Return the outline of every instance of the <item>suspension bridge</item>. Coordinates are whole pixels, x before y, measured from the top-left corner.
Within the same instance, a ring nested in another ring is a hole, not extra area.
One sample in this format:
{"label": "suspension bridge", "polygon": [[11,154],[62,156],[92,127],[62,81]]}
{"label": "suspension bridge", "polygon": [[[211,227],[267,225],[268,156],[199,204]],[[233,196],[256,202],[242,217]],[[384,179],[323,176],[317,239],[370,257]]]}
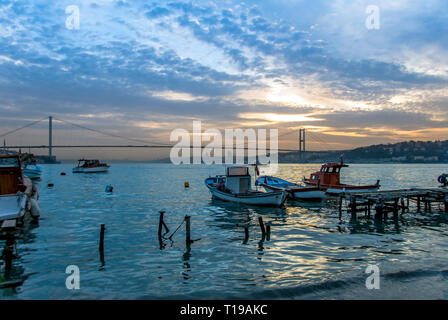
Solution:
{"label": "suspension bridge", "polygon": [[[86,148],[137,148],[160,149],[167,149],[172,148],[176,145],[164,143],[133,138],[96,129],[51,116],[29,122],[27,124],[6,132],[0,135],[0,139],[4,137],[4,142],[3,149],[5,150],[48,149],[48,158],[51,162],[51,159],[55,160],[53,153],[53,149]],[[54,144],[53,136],[54,132],[53,125],[54,121],[68,125],[82,130],[96,133],[105,136],[125,140],[133,144],[73,144],[69,145],[63,144]],[[48,144],[15,144],[7,145],[5,138],[17,132],[48,120]],[[299,129],[299,145],[298,149],[279,148],[277,152],[298,152],[302,154],[306,153],[306,142],[305,129]],[[291,130],[278,136],[279,139],[292,134],[297,134],[296,130]],[[314,134],[310,137],[318,143],[326,143],[314,135]],[[234,149],[239,149],[250,150],[250,148],[246,145],[242,147],[235,146]],[[201,146],[185,146],[191,148],[204,148],[207,146],[203,145]]]}

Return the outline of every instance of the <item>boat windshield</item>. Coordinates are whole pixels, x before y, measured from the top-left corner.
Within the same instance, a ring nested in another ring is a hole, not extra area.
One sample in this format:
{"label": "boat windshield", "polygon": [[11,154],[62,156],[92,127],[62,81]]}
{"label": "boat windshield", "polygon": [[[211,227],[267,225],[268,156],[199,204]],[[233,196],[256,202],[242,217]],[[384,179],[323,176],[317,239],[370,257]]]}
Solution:
{"label": "boat windshield", "polygon": [[19,166],[17,158],[0,158],[0,167],[17,167]]}

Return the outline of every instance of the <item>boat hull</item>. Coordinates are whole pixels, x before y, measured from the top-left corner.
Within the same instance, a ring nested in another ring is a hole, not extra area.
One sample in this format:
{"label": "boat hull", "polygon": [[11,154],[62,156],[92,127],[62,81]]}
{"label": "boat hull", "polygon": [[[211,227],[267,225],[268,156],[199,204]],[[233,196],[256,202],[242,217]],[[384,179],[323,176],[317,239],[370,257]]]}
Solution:
{"label": "boat hull", "polygon": [[31,179],[38,179],[41,177],[42,171],[41,167],[32,165],[34,166],[26,166],[23,170],[24,175]]}
{"label": "boat hull", "polygon": [[282,179],[275,177],[261,177],[256,181],[256,185],[264,186],[262,187],[268,191],[280,191],[284,190],[287,192],[288,198],[296,200],[321,200],[327,198],[328,196],[325,191],[326,190],[316,187],[305,187]]}
{"label": "boat hull", "polygon": [[22,195],[2,195],[0,198],[0,221],[12,219],[17,219],[21,217],[25,213],[26,209],[26,196]]}
{"label": "boat hull", "polygon": [[296,190],[289,192],[289,193],[293,199],[300,200],[320,200],[324,199],[328,197],[325,191],[317,188],[306,188],[306,187],[302,189],[304,190]]}
{"label": "boat hull", "polygon": [[287,196],[285,191],[281,191],[261,193],[248,194],[238,195],[232,194],[218,190],[215,188],[208,185],[207,186],[211,193],[214,198],[224,201],[234,202],[243,204],[247,205],[262,206],[272,206],[279,207],[283,205],[285,201]]}
{"label": "boat hull", "polygon": [[109,167],[99,167],[89,168],[75,167],[77,168],[73,168],[72,171],[74,173],[98,173],[107,172],[109,171]]}

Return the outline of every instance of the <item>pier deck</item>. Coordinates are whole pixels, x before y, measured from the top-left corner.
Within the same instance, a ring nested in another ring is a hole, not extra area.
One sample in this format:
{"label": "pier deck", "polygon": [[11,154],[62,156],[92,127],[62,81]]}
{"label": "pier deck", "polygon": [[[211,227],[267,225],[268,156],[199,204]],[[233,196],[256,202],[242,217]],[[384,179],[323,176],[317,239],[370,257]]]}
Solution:
{"label": "pier deck", "polygon": [[343,210],[343,200],[345,200],[346,206],[346,211],[351,214],[352,218],[357,219],[357,212],[364,212],[366,216],[370,217],[372,209],[375,211],[375,218],[387,218],[387,213],[392,213],[395,218],[400,213],[410,212],[410,202],[415,203],[416,211],[422,213],[422,206],[425,211],[431,212],[433,204],[443,204],[445,212],[448,212],[448,189],[440,187],[438,188],[418,188],[391,190],[372,191],[368,192],[344,193],[340,194],[339,199],[339,217],[341,218]]}

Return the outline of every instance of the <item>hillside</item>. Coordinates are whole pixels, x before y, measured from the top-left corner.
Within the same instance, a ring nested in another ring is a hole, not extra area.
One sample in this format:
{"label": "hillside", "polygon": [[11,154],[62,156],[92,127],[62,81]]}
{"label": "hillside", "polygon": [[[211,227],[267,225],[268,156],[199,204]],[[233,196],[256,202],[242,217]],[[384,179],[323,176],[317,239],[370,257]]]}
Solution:
{"label": "hillside", "polygon": [[323,162],[332,159],[336,159],[343,155],[345,160],[351,162],[387,162],[410,163],[448,163],[448,140],[443,141],[410,141],[391,144],[383,144],[361,147],[351,150],[315,152],[311,151],[303,155],[301,160],[299,152],[280,154],[279,158],[279,162],[298,162],[302,161],[309,162]]}

